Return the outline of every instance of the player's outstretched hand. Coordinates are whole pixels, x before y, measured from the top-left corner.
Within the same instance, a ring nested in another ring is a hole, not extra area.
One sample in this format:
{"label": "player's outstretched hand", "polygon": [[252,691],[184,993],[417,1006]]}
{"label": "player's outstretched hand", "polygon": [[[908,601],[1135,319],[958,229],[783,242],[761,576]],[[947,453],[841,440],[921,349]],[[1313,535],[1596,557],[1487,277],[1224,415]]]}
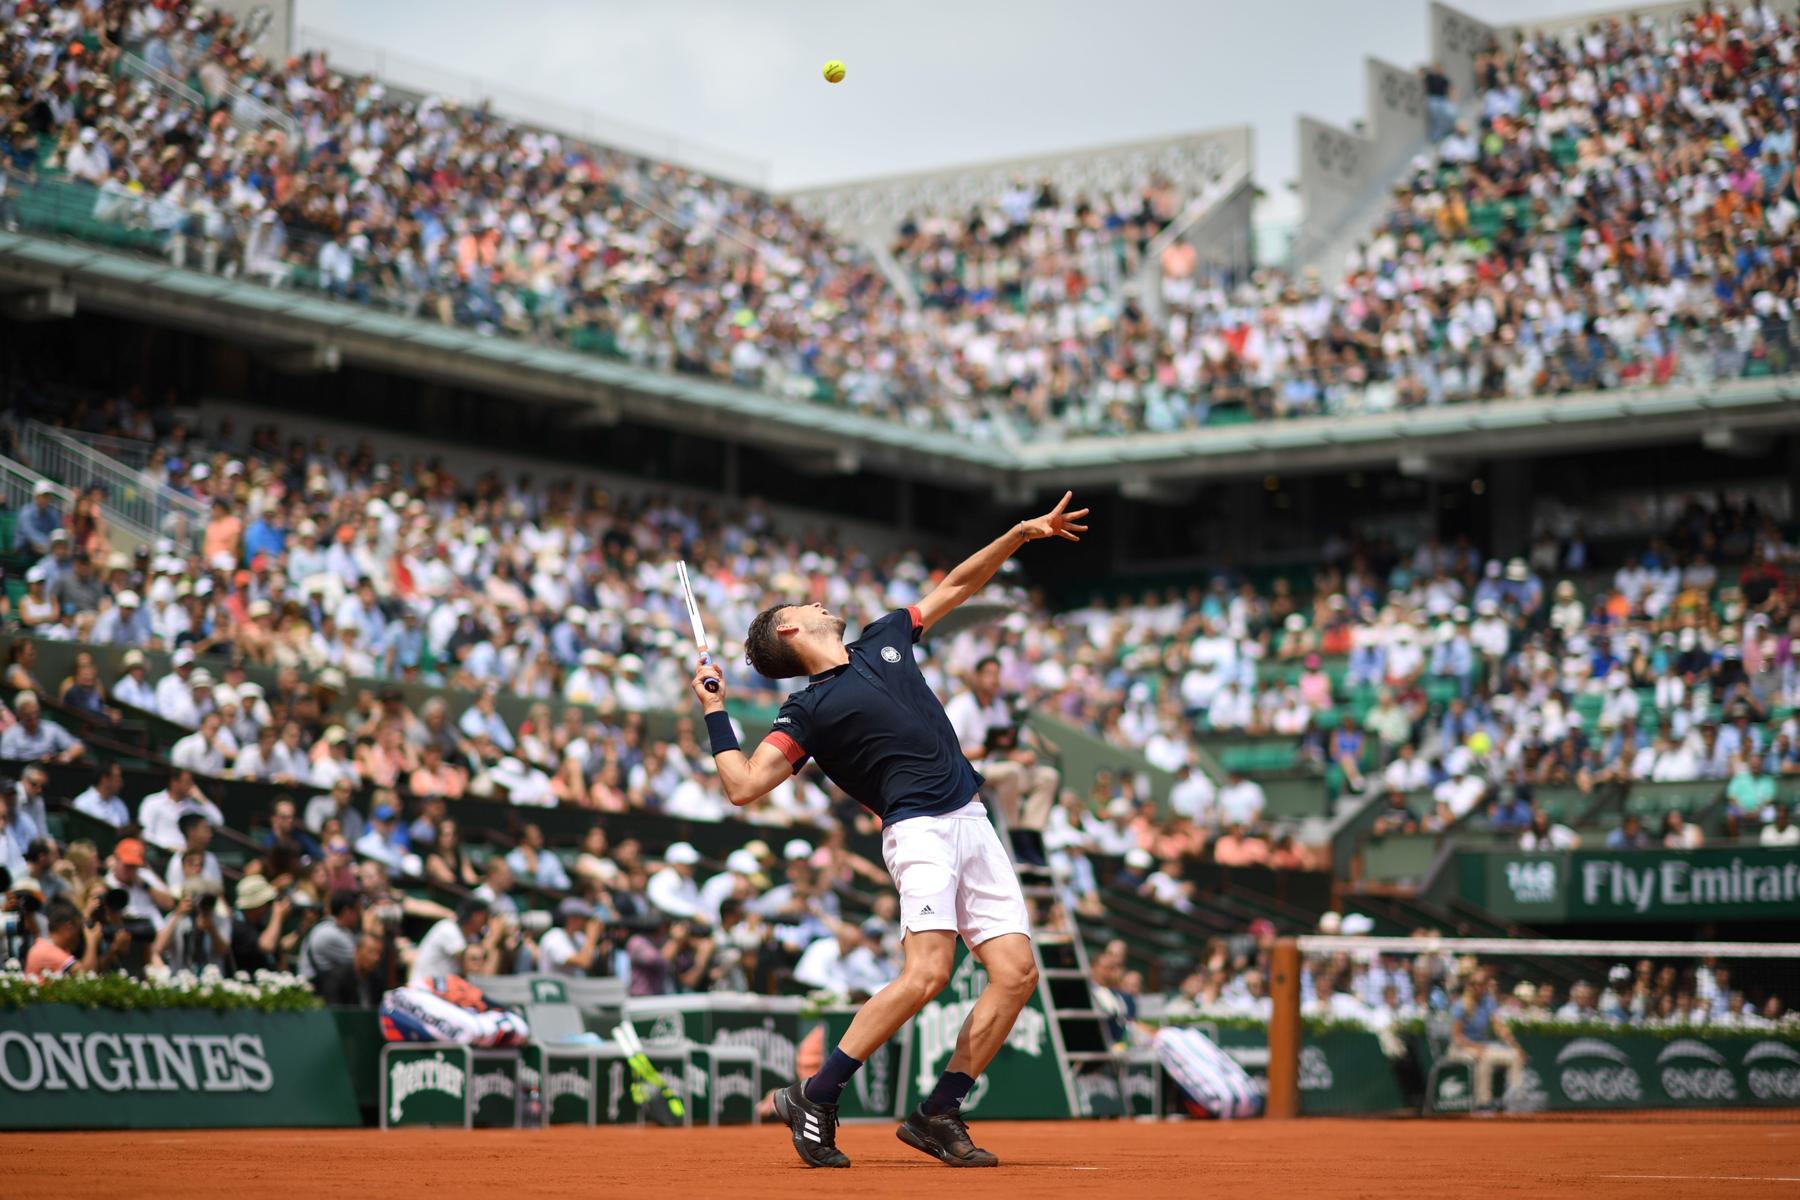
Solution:
{"label": "player's outstretched hand", "polygon": [[[725,703],[725,685],[720,668],[715,664],[708,663],[697,668],[696,672],[691,682],[691,687],[699,700],[703,709],[708,712],[722,710]],[[715,690],[709,690],[707,684],[709,680],[714,681]]]}
{"label": "player's outstretched hand", "polygon": [[1085,507],[1078,510],[1067,511],[1072,498],[1072,490],[1065,493],[1054,509],[1044,516],[1022,522],[1022,529],[1029,540],[1058,537],[1075,542],[1082,540],[1079,535],[1087,530],[1087,526],[1078,522],[1091,511]]}

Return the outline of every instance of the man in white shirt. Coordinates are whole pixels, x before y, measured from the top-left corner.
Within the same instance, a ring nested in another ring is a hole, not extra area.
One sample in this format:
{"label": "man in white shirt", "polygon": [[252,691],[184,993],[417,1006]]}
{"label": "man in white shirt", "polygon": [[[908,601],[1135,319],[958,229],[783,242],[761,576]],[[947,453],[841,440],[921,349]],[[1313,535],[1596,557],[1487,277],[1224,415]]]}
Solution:
{"label": "man in white shirt", "polygon": [[171,659],[172,672],[158,681],[155,688],[156,712],[166,720],[191,729],[199,727],[200,706],[194,694],[197,678],[204,678],[207,685],[207,694],[210,699],[210,675],[193,667],[194,655],[190,649],[184,647],[174,652]]}
{"label": "man in white shirt", "polygon": [[665,813],[670,816],[702,822],[718,822],[724,820],[732,810],[721,789],[715,773],[699,773],[686,777],[668,797],[664,807]]}
{"label": "man in white shirt", "polygon": [[179,852],[186,844],[179,828],[179,818],[189,812],[199,812],[215,827],[224,825],[223,816],[219,809],[196,788],[192,771],[177,767],[171,771],[168,785],[164,790],[147,795],[140,803],[138,811],[138,824],[146,841],[172,852]]}
{"label": "man in white shirt", "polygon": [[1788,808],[1778,804],[1772,821],[1763,827],[1758,836],[1759,845],[1766,847],[1800,847],[1800,826],[1793,822]]}
{"label": "man in white shirt", "polygon": [[572,978],[588,974],[602,945],[603,924],[588,904],[579,898],[569,897],[560,902],[557,909],[558,924],[545,932],[539,940],[539,970]]}
{"label": "man in white shirt", "polygon": [[1218,804],[1220,820],[1225,826],[1240,825],[1247,831],[1258,826],[1266,803],[1266,797],[1261,785],[1247,778],[1242,771],[1233,769],[1227,772],[1227,785],[1219,793]]}
{"label": "man in white shirt", "polygon": [[146,661],[143,651],[131,648],[122,658],[124,673],[113,685],[112,696],[115,700],[145,712],[158,713],[159,707],[155,689],[146,680]]}
{"label": "man in white shirt", "polygon": [[175,907],[176,900],[153,870],[146,865],[144,843],[134,838],[125,838],[116,844],[109,859],[110,868],[104,880],[105,887],[125,890],[128,898],[123,912],[126,917],[148,920],[160,930],[167,912]]}
{"label": "man in white shirt", "polygon": [[699,901],[701,916],[711,924],[717,925],[720,908],[724,901],[736,895],[740,886],[748,887],[751,896],[767,887],[768,881],[761,871],[756,856],[747,850],[739,849],[731,853],[726,860],[726,870],[712,877],[700,888]]}
{"label": "man in white shirt", "polygon": [[1397,756],[1383,771],[1383,781],[1390,790],[1406,793],[1422,791],[1429,784],[1430,772],[1428,764],[1417,756],[1415,748],[1408,742],[1402,745]]}
{"label": "man in white shirt", "polygon": [[1250,725],[1253,707],[1251,697],[1234,681],[1229,681],[1215,695],[1208,708],[1208,720],[1213,729],[1223,731],[1241,730]]}
{"label": "man in white shirt", "polygon": [[1452,775],[1434,788],[1433,796],[1439,807],[1439,819],[1445,825],[1462,818],[1480,805],[1487,789],[1481,779],[1468,773],[1467,764],[1461,755],[1451,755],[1449,765]]}
{"label": "man in white shirt", "polygon": [[108,762],[98,768],[94,784],[75,797],[72,804],[75,810],[95,819],[116,827],[122,827],[131,821],[130,809],[121,796],[123,773],[119,764]]}
{"label": "man in white shirt", "polygon": [[[1023,744],[1025,733],[1000,695],[1001,667],[997,657],[987,656],[979,660],[969,678],[970,689],[953,696],[944,709],[966,758],[980,771],[1008,825],[1015,829],[1042,830],[1054,804],[1060,776],[1054,768],[1039,763],[1036,751]],[[1017,734],[1007,746],[994,744],[989,735],[1016,728]]]}
{"label": "man in white shirt", "polygon": [[539,807],[554,807],[557,802],[552,782],[545,772],[516,758],[508,757],[500,760],[487,774],[487,778],[496,789],[504,789],[505,795],[494,797],[516,806]]}
{"label": "man in white shirt", "polygon": [[170,762],[191,771],[198,775],[216,778],[225,776],[230,769],[232,755],[228,751],[222,716],[218,711],[211,711],[201,717],[198,729],[193,733],[176,741],[170,751]]}
{"label": "man in white shirt", "polygon": [[664,857],[665,867],[651,876],[645,892],[652,905],[670,917],[691,918],[702,915],[699,890],[694,881],[695,867],[701,857],[690,843],[678,842],[670,846]]}
{"label": "man in white shirt", "polygon": [[1123,798],[1116,798],[1108,804],[1104,817],[1094,813],[1087,814],[1083,820],[1083,830],[1097,854],[1113,857],[1121,857],[1137,846],[1136,836],[1129,824],[1133,811],[1131,803]]}
{"label": "man in white shirt", "polygon": [[408,980],[409,986],[424,986],[434,979],[464,975],[464,956],[471,942],[482,940],[488,930],[491,910],[488,902],[478,897],[472,897],[460,902],[454,917],[445,918],[434,924],[419,943]]}
{"label": "man in white shirt", "polygon": [[872,921],[864,928],[836,923],[833,936],[816,939],[804,951],[794,970],[793,979],[812,989],[827,991],[840,996],[871,995],[892,980],[896,974],[884,961],[884,956],[879,950],[883,929],[879,922]]}
{"label": "man in white shirt", "polygon": [[1217,789],[1208,776],[1190,765],[1185,765],[1176,772],[1176,778],[1171,787],[1169,801],[1172,810],[1202,828],[1213,828],[1217,818],[1216,804]]}

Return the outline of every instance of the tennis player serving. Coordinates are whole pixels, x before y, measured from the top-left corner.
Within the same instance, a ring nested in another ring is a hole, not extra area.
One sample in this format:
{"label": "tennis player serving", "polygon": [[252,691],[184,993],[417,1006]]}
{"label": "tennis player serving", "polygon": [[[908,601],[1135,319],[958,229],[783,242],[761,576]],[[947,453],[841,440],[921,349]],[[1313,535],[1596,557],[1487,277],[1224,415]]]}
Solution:
{"label": "tennis player serving", "polygon": [[856,642],[843,642],[846,621],[818,604],[778,604],[758,613],[746,636],[747,661],[760,675],[777,680],[807,675],[808,686],[788,696],[770,732],[750,756],[740,751],[725,710],[725,689],[717,666],[702,664],[691,683],[703,709],[723,788],[733,805],[749,805],[813,758],[839,787],[882,819],[884,862],[899,891],[905,964],[898,978],[866,1001],[821,1071],[777,1094],[776,1105],[802,1161],[814,1167],[848,1167],[851,1161],[835,1144],[839,1097],[861,1064],[945,987],[960,934],[990,979],[962,1028],[955,1050],[934,1090],[897,1130],[900,1139],[952,1166],[996,1166],[996,1156],[975,1146],[959,1113],[961,1103],[1002,1045],[1038,983],[1027,911],[1015,871],[978,798],[982,779],[963,754],[950,722],[916,664],[911,647],[937,620],[979,592],[1011,555],[1027,542],[1055,537],[1079,542],[1087,509],[1069,511],[1070,492],[1047,515],[1019,523],[955,568],[918,605],[895,611],[866,626]]}

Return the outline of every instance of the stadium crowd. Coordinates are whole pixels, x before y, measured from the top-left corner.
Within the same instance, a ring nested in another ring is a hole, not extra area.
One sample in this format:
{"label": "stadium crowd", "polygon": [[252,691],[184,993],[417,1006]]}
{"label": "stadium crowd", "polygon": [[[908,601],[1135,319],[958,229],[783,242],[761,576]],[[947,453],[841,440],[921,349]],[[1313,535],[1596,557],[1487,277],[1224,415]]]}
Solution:
{"label": "stadium crowd", "polygon": [[[1701,9],[1673,25],[1611,18],[1562,37],[1526,37],[1480,58],[1470,117],[1454,124],[1397,187],[1391,205],[1342,271],[1214,276],[1179,239],[1162,251],[1157,305],[1128,289],[1156,232],[1189,198],[1157,178],[1118,195],[1084,196],[1022,179],[968,213],[916,213],[895,230],[894,255],[919,286],[920,307],[909,309],[868,258],[776,198],[679,168],[576,143],[434,97],[413,98],[335,70],[316,53],[276,64],[259,58],[229,14],[194,5],[120,0],[54,7],[0,2],[0,129],[19,201],[0,200],[0,220],[16,220],[33,178],[92,184],[95,219],[150,231],[175,261],[391,307],[483,331],[519,334],[986,438],[1173,431],[1239,413],[1265,419],[1792,371],[1796,278],[1789,234],[1796,218],[1794,26],[1762,5]],[[147,82],[136,62],[193,85],[187,92]]]}

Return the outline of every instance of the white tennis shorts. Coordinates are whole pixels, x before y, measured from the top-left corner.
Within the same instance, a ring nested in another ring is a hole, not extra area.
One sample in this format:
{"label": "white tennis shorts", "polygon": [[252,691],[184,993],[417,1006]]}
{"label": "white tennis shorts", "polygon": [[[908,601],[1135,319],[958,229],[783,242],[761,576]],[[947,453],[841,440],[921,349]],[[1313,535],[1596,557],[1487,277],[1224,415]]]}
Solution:
{"label": "white tennis shorts", "polygon": [[1029,916],[1016,872],[979,797],[951,814],[908,818],[885,827],[882,840],[884,862],[899,892],[902,928],[906,931],[948,930],[958,933],[971,949],[992,938],[1011,933],[1030,934]]}

